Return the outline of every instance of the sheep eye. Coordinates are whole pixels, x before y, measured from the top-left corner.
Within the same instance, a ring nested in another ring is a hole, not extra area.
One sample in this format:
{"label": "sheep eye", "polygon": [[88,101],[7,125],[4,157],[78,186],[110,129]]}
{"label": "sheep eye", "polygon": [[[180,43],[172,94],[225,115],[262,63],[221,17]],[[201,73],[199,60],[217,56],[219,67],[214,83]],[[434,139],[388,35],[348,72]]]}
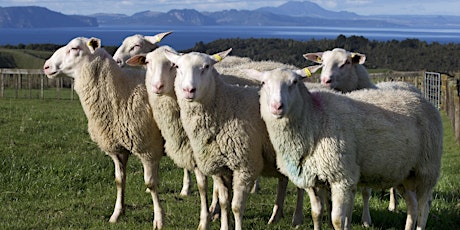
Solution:
{"label": "sheep eye", "polygon": [[131,47],[130,51],[134,51],[133,50],[138,48],[141,46],[137,44],[138,45],[133,45],[135,46]]}
{"label": "sheep eye", "polygon": [[342,68],[347,65],[351,63],[348,59],[347,61],[344,62],[346,63],[344,63],[339,67]]}
{"label": "sheep eye", "polygon": [[205,64],[207,65],[204,65],[204,69],[208,69],[209,68],[209,64]]}

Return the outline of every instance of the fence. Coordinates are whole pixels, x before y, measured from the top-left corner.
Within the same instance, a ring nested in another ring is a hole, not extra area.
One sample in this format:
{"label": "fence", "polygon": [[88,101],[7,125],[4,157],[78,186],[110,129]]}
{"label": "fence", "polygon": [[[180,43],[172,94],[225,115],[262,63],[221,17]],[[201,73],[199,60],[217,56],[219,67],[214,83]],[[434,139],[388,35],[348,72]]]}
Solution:
{"label": "fence", "polygon": [[0,69],[0,98],[28,98],[30,99],[34,98],[43,99],[47,98],[52,99],[68,99],[73,100],[77,97],[73,90],[73,79],[66,77],[59,77],[54,79],[50,79],[44,74],[42,70],[36,69]]}
{"label": "fence", "polygon": [[[451,77],[438,73],[417,71],[417,72],[393,72],[384,73],[371,73],[370,76],[373,82],[377,83],[384,81],[403,81],[413,84],[422,91],[425,97],[441,110],[445,111],[453,125],[457,142],[460,142],[460,77]],[[17,98],[58,99],[68,99],[73,100],[78,98],[74,92],[73,87],[73,79],[65,77],[60,77],[53,79],[48,79],[42,70],[24,69],[0,69],[0,98]]]}

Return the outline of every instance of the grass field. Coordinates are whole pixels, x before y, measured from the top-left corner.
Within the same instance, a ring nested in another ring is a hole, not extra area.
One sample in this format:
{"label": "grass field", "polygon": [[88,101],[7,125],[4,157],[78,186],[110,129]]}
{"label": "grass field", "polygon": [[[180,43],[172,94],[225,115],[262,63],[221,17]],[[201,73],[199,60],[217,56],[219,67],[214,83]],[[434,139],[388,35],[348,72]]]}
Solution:
{"label": "grass field", "polygon": [[[152,212],[153,206],[150,196],[144,192],[142,167],[138,159],[132,156],[127,169],[126,213],[117,224],[109,224],[108,220],[113,210],[116,195],[112,160],[103,154],[90,139],[86,128],[87,122],[78,100],[46,100],[0,99],[0,229],[152,229]],[[460,225],[460,147],[454,143],[453,132],[444,115],[445,125],[445,142],[441,177],[436,187],[427,229],[458,229]],[[199,206],[198,193],[195,186],[190,197],[179,197],[182,180],[182,170],[175,167],[168,158],[163,158],[161,165],[160,197],[166,216],[165,229],[196,229],[199,221]],[[295,187],[290,183],[285,208],[285,216],[280,223],[270,226],[266,224],[270,216],[275,197],[276,179],[262,178],[260,192],[249,197],[243,224],[243,229],[292,229],[290,224],[295,202]],[[388,194],[381,198],[381,191],[375,191],[371,201],[371,213],[374,223],[373,229],[403,229],[406,215],[404,202],[401,198],[397,213],[387,212]],[[362,229],[360,220],[362,205],[361,195],[357,194],[353,215],[353,229]],[[313,229],[310,215],[310,205],[307,197],[304,204],[305,222],[302,229]],[[219,222],[212,222],[211,229],[219,229]],[[325,223],[325,229],[330,227]]]}

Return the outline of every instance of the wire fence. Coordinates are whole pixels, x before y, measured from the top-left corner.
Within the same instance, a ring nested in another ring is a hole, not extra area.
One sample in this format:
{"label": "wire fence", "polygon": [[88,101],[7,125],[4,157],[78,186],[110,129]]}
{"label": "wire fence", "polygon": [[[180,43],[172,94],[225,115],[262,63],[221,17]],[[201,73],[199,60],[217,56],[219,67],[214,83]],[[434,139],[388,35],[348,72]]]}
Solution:
{"label": "wire fence", "polygon": [[73,79],[66,77],[58,77],[54,79],[51,79],[46,76],[42,70],[38,69],[0,69],[0,98],[13,98],[36,99],[50,99],[69,100],[73,100],[78,98],[76,94],[73,90]]}

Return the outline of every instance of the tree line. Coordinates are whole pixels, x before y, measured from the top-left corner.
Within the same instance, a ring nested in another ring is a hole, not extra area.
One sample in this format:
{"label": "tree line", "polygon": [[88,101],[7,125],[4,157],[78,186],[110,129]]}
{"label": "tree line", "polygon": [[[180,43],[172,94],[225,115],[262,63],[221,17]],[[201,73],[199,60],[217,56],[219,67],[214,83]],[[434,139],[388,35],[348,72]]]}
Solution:
{"label": "tree line", "polygon": [[[456,73],[460,71],[460,44],[456,43],[451,43],[443,44],[436,42],[430,43],[416,39],[412,39],[383,41],[370,40],[362,36],[353,36],[347,37],[343,35],[339,35],[336,39],[314,39],[303,41],[288,39],[260,38],[251,38],[245,39],[239,38],[219,39],[206,44],[200,41],[194,45],[191,49],[179,51],[184,52],[195,51],[209,53],[209,54],[225,50],[229,48],[233,48],[232,55],[238,56],[249,57],[256,61],[265,60],[271,60],[302,67],[314,64],[304,59],[302,55],[306,53],[318,52],[328,50],[335,48],[343,48],[350,51],[361,53],[366,55],[366,61],[364,65],[369,69],[385,69],[399,71],[418,71],[422,70],[445,73],[452,76]],[[48,44],[30,44],[28,45],[20,44],[16,46],[9,45],[3,46],[3,48],[45,51],[55,51],[62,45]],[[113,46],[107,46],[103,48],[113,55],[117,47]]]}
{"label": "tree line", "polygon": [[301,41],[289,39],[276,39],[256,38],[242,39],[238,38],[232,39],[220,39],[206,44],[199,42],[191,49],[186,51],[195,51],[209,53],[213,53],[231,48],[233,49],[231,54],[237,56],[245,56],[250,57],[254,60],[271,60],[294,65],[300,67],[312,65],[313,63],[303,58],[303,54],[323,51],[335,48],[343,48],[350,51],[361,53],[366,55],[366,61],[364,65],[369,69],[386,69],[400,71],[419,71],[421,70],[439,72],[452,75],[460,71],[460,44],[455,43],[441,44],[437,42],[430,43],[416,39],[412,39],[383,41],[370,40],[361,36],[353,36],[347,37],[343,35],[339,35],[336,39],[313,39],[306,41]]}

